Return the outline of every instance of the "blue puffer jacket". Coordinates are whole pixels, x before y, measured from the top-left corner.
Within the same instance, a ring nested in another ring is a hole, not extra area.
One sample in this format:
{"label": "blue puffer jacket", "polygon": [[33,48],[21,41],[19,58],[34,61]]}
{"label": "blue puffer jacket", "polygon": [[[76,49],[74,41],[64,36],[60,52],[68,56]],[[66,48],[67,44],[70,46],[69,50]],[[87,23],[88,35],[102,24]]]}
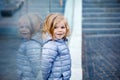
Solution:
{"label": "blue puffer jacket", "polygon": [[25,41],[21,44],[17,54],[17,74],[18,80],[35,80],[37,76],[39,71],[40,71],[41,65],[41,54],[42,44],[42,40],[40,41],[39,39],[39,41],[34,38],[31,39],[26,41]]}
{"label": "blue puffer jacket", "polygon": [[46,41],[43,47],[42,52],[42,64],[41,69],[42,67],[43,80],[69,80],[71,76],[71,59],[68,47],[66,43],[66,40],[64,39],[58,40],[54,40],[54,41],[50,39]]}

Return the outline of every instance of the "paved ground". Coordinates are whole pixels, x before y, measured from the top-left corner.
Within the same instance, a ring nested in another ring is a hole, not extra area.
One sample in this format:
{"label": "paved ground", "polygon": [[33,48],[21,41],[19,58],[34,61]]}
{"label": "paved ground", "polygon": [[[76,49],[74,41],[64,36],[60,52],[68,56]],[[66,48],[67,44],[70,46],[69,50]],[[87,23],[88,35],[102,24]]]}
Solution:
{"label": "paved ground", "polygon": [[113,35],[113,36],[109,34],[110,35],[92,36],[86,36],[84,37],[84,41],[83,45],[84,43],[83,56],[83,79],[86,80],[120,80],[120,46],[119,44],[120,40],[120,36],[118,35]]}

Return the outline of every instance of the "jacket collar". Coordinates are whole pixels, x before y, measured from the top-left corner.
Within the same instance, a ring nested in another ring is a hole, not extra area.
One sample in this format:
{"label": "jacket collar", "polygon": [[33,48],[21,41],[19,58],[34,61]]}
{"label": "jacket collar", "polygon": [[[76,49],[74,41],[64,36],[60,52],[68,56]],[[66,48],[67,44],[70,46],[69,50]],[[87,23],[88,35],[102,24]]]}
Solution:
{"label": "jacket collar", "polygon": [[[52,41],[52,37],[47,33],[46,32],[46,37],[47,38],[43,39],[43,43],[45,43],[49,41]],[[65,42],[63,41],[67,42],[69,40],[66,38],[64,39],[56,39],[53,41],[60,42]]]}
{"label": "jacket collar", "polygon": [[43,44],[42,34],[41,33],[37,33],[33,35],[32,35],[31,39],[36,41],[40,43],[41,44]]}

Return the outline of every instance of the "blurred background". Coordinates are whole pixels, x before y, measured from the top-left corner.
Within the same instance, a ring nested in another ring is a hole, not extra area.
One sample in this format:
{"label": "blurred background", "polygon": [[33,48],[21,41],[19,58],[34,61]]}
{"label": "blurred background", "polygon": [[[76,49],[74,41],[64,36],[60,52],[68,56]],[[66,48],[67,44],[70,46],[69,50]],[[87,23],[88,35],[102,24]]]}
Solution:
{"label": "blurred background", "polygon": [[19,80],[17,79],[16,78],[16,74],[15,70],[16,66],[15,62],[17,50],[19,48],[20,42],[21,41],[19,35],[17,28],[17,24],[18,20],[21,16],[26,14],[29,13],[36,13],[40,14],[40,16],[44,19],[49,13],[54,12],[59,12],[63,14],[64,12],[64,7],[66,0],[63,0],[63,4],[61,4],[59,0],[0,0],[0,80]]}
{"label": "blurred background", "polygon": [[71,39],[70,42],[70,47],[72,54],[71,52],[73,62],[72,63],[73,67],[72,68],[73,72],[71,80],[120,80],[120,28],[120,0],[0,0],[0,80],[19,80],[16,78],[16,74],[15,70],[16,66],[15,62],[17,50],[19,47],[21,41],[18,33],[17,26],[17,22],[20,17],[28,13],[37,13],[41,15],[44,21],[46,16],[50,13],[58,12],[64,15],[67,19],[70,25],[72,34],[69,39]]}

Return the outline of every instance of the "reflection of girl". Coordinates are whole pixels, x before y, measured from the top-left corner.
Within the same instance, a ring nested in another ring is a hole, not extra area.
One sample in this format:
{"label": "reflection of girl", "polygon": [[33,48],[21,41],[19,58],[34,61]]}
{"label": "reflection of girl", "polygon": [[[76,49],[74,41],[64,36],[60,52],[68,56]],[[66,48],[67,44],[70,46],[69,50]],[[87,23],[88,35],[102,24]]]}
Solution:
{"label": "reflection of girl", "polygon": [[40,17],[36,14],[27,14],[29,15],[22,16],[19,21],[18,23],[19,29],[19,31],[23,40],[22,44],[21,44],[17,54],[17,70],[18,78],[21,80],[35,80],[40,69],[41,63],[40,65],[41,60],[40,62],[41,56],[41,50],[42,42],[41,35],[42,21]]}
{"label": "reflection of girl", "polygon": [[66,37],[68,36],[69,32],[69,27],[67,22],[63,15],[59,14],[50,14],[49,17],[48,15],[44,24],[43,31],[43,35],[45,39],[45,41],[42,52],[42,66],[41,64],[42,68],[43,80],[69,80],[71,76],[71,59],[69,49],[66,43],[67,41]]}

